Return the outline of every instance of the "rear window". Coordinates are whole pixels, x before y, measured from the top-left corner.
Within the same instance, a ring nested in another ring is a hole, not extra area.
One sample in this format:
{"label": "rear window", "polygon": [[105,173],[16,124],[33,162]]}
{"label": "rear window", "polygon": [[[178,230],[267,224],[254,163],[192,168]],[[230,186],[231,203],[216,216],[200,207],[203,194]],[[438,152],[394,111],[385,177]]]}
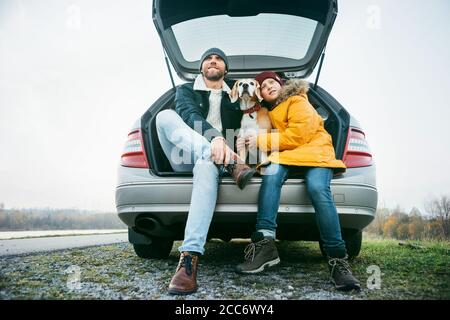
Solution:
{"label": "rear window", "polygon": [[250,17],[230,17],[226,15],[221,15],[198,18],[173,25],[172,29],[181,52],[186,61],[193,62],[198,60],[204,51],[212,47],[220,47],[228,56],[243,55],[258,55],[287,58],[301,60],[306,56],[318,24],[316,21],[307,18],[282,14],[261,14]]}

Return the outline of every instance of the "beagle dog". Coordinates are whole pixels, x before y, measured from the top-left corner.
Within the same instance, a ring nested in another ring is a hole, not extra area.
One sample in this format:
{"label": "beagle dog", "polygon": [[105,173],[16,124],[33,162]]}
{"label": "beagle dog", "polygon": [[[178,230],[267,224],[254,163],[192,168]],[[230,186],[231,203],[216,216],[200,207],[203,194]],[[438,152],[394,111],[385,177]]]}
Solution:
{"label": "beagle dog", "polygon": [[[244,113],[241,123],[241,127],[239,131],[239,137],[245,138],[251,134],[257,135],[260,133],[270,132],[272,127],[267,108],[262,108],[259,102],[262,101],[259,83],[253,79],[244,79],[236,81],[230,93],[230,99],[234,104],[239,98],[240,104],[240,108]],[[245,160],[247,159],[247,154],[249,154],[249,164],[264,164],[267,160],[267,154],[263,152],[258,152],[258,150],[249,150],[246,148],[240,152],[239,157]]]}

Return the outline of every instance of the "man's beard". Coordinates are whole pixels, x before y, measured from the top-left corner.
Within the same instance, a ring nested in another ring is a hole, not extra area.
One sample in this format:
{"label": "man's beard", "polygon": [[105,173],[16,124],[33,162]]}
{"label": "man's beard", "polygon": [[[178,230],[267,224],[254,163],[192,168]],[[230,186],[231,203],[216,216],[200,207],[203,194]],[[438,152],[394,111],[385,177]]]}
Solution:
{"label": "man's beard", "polygon": [[209,80],[210,81],[216,81],[221,80],[224,76],[224,72],[220,71],[222,70],[214,69],[217,71],[211,70],[212,71],[206,70],[206,72],[204,74],[205,78]]}

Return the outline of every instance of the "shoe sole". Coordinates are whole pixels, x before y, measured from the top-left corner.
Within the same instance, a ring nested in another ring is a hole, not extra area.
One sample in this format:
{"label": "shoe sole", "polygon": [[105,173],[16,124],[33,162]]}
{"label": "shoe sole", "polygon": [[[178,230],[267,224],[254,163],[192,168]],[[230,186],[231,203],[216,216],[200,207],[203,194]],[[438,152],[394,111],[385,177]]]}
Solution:
{"label": "shoe sole", "polygon": [[253,274],[261,272],[268,268],[272,267],[279,264],[281,259],[277,258],[276,259],[269,261],[265,263],[260,267],[258,269],[245,271],[240,271],[242,270],[237,271],[238,273],[249,274]]}
{"label": "shoe sole", "polygon": [[169,294],[174,295],[188,295],[196,292],[198,288],[197,287],[193,290],[189,291],[179,291],[175,289],[169,289],[168,292]]}
{"label": "shoe sole", "polygon": [[352,291],[350,290],[360,291],[361,289],[360,285],[353,284],[351,285],[342,285],[338,286],[335,282],[336,281],[332,280],[331,281],[337,290],[342,291]]}
{"label": "shoe sole", "polygon": [[240,189],[244,189],[245,187],[256,172],[256,170],[252,168],[250,172],[246,173],[240,180],[240,182],[238,186]]}

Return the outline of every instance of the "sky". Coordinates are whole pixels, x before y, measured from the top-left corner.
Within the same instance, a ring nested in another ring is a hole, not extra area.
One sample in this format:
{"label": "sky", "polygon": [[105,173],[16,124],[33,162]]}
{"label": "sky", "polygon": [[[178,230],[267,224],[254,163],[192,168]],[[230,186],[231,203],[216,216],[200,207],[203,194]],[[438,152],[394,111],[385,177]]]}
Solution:
{"label": "sky", "polygon": [[[108,211],[115,211],[114,196],[117,170],[122,149],[130,128],[157,98],[171,87],[161,45],[151,17],[151,0],[116,1],[104,0],[0,0],[0,202],[7,208],[53,207]],[[339,0],[339,13],[328,42],[326,57],[318,83],[334,96],[361,124],[371,148],[377,168],[377,182],[379,193],[379,206],[392,207],[398,206],[408,211],[414,206],[423,209],[424,202],[433,197],[450,194],[450,175],[449,171],[450,107],[447,97],[450,86],[450,2],[446,0],[421,1],[417,0]],[[175,76],[177,85],[183,82]]]}

